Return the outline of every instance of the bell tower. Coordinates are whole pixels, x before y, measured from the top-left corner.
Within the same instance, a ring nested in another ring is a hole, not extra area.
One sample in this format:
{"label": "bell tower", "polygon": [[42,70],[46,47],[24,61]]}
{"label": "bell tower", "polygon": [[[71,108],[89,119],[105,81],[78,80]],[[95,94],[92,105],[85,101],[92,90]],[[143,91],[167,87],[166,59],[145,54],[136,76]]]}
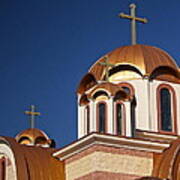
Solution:
{"label": "bell tower", "polygon": [[135,11],[136,7],[135,4],[130,4],[130,15],[122,13],[119,14],[119,17],[129,19],[131,22],[131,45],[118,48],[106,54],[97,60],[91,67],[88,72],[83,78],[80,83],[77,90],[78,102],[78,138],[82,137],[90,133],[95,132],[114,135],[131,137],[136,136],[138,131],[147,131],[161,133],[180,134],[180,115],[177,110],[180,106],[179,92],[180,92],[179,68],[172,57],[162,50],[158,48],[150,46],[137,44],[136,29],[136,22],[147,23],[147,19],[137,17]]}

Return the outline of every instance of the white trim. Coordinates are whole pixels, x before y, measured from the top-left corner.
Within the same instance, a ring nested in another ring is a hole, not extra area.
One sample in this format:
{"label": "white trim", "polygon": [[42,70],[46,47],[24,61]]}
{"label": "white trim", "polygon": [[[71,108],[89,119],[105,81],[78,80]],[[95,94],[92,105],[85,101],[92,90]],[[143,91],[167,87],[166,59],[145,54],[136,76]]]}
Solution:
{"label": "white trim", "polygon": [[125,108],[125,123],[124,121],[125,125],[126,129],[125,130],[127,138],[128,137],[132,137],[132,129],[131,114],[131,103],[129,102],[124,102]]}
{"label": "white trim", "polygon": [[5,143],[1,143],[0,146],[0,154],[2,154],[6,157],[4,158],[9,158],[9,159],[12,164],[12,171],[13,175],[12,177],[6,170],[6,176],[5,174],[6,178],[4,179],[9,179],[11,177],[11,180],[17,180],[17,173],[16,162],[15,158],[14,153],[10,147],[10,146],[6,144],[4,140],[0,139]]}
{"label": "white trim", "polygon": [[106,114],[107,112],[107,117],[106,121],[107,125],[107,133],[113,134],[113,126],[114,120],[113,122],[114,116],[113,118],[114,112],[114,107],[113,103],[114,104],[112,95],[109,99],[107,104],[108,106],[106,112],[107,110]]}
{"label": "white trim", "polygon": [[149,137],[162,138],[175,140],[179,138],[177,137],[179,136],[171,135],[166,134],[168,135],[164,134],[160,134],[148,132],[142,132],[143,135],[145,135]]}

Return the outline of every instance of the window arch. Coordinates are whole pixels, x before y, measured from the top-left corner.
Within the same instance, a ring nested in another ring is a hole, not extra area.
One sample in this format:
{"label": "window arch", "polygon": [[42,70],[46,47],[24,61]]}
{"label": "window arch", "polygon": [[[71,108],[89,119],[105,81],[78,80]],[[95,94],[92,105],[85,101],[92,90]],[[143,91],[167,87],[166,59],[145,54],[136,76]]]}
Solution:
{"label": "window arch", "polygon": [[107,127],[106,128],[107,124],[106,121],[107,117],[106,113],[107,111],[107,107],[105,102],[99,102],[97,105],[97,131],[101,133],[106,133]]}
{"label": "window arch", "polygon": [[158,104],[158,127],[159,131],[163,131],[171,133],[176,133],[176,128],[177,130],[176,123],[176,102],[175,93],[174,89],[170,86],[166,84],[163,84],[159,86],[157,90],[159,91],[157,92],[158,98],[157,97]]}
{"label": "window arch", "polygon": [[122,88],[127,94],[131,95],[132,94],[130,88],[126,86],[122,86]]}
{"label": "window arch", "polygon": [[121,102],[116,102],[115,105],[115,116],[114,120],[115,118],[115,124],[114,122],[115,126],[115,131],[117,135],[125,135],[125,108],[123,103]]}
{"label": "window arch", "polygon": [[102,96],[108,97],[108,93],[106,91],[100,90],[101,91],[97,91],[93,96],[93,99],[95,99]]}
{"label": "window arch", "polygon": [[123,83],[119,83],[119,86],[123,89],[124,89],[125,92],[131,96],[134,96],[135,95],[135,91],[133,86],[130,84],[125,82]]}
{"label": "window arch", "polygon": [[172,115],[171,110],[172,112],[171,105],[171,94],[167,88],[163,88],[161,89],[160,90],[160,100],[161,116],[161,129],[167,131],[172,131],[173,127],[172,126]]}

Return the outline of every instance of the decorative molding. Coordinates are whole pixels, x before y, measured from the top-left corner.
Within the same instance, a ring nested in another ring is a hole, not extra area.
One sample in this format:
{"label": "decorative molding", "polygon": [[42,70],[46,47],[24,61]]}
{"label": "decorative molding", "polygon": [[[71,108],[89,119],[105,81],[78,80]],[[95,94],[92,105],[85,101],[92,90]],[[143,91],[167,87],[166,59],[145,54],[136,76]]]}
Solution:
{"label": "decorative molding", "polygon": [[161,132],[161,134],[157,132],[150,132],[146,131],[136,130],[136,137],[146,139],[158,141],[168,142],[169,143],[179,138],[177,137],[179,136],[168,134],[170,133],[166,134],[162,134]]}
{"label": "decorative molding", "polygon": [[93,133],[83,138],[78,140],[71,144],[57,151],[53,154],[53,156],[59,158],[60,160],[64,160],[74,155],[79,153],[88,148],[94,145],[101,145],[113,147],[122,148],[131,149],[149,152],[153,152],[160,153],[170,146],[170,144],[156,141],[144,140],[143,139],[131,138],[120,136],[115,136],[107,134],[103,134]]}

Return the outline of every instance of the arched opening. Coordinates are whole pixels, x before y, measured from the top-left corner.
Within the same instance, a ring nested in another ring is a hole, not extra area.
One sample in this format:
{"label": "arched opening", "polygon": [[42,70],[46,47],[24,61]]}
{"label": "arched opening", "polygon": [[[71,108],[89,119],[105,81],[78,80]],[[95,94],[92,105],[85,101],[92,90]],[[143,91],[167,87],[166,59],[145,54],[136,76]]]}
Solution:
{"label": "arched opening", "polygon": [[103,102],[101,102],[97,104],[97,131],[101,133],[105,133],[107,128],[106,125],[106,117],[107,119],[106,114],[106,104]]}
{"label": "arched opening", "polygon": [[48,145],[48,147],[50,143],[48,143],[48,140],[44,137],[37,137],[35,141],[35,145],[41,146],[46,145]]}
{"label": "arched opening", "polygon": [[117,92],[116,93],[114,97],[114,101],[118,101],[122,100],[129,99],[129,95],[125,92],[122,90]]}
{"label": "arched opening", "polygon": [[136,126],[136,103],[135,92],[134,88],[131,84],[127,83],[120,83],[119,85],[131,98],[130,112],[131,122],[131,128],[132,136],[135,136]]}
{"label": "arched opening", "polygon": [[172,129],[172,121],[171,110],[172,112],[171,107],[171,95],[168,89],[166,88],[162,88],[160,91],[160,108],[161,112],[160,117],[160,122],[161,130],[166,131],[170,131],[171,133]]}
{"label": "arched opening", "polygon": [[127,64],[121,64],[115,67],[110,70],[109,75],[110,76],[118,72],[123,71],[128,71],[126,70],[134,72],[138,74],[142,77],[143,76],[139,69],[138,69],[134,66]]}
{"label": "arched opening", "polygon": [[6,176],[5,178],[6,174],[6,164],[5,157],[1,157],[0,162],[0,180],[5,180]]}
{"label": "arched opening", "polygon": [[119,83],[119,86],[130,96],[134,96],[135,94],[135,90],[133,86],[129,83],[125,82],[121,83]]}
{"label": "arched opening", "polygon": [[115,105],[115,130],[117,135],[125,135],[125,114],[124,110],[125,112],[124,108],[125,108],[123,104],[121,102],[117,102]]}
{"label": "arched opening", "polygon": [[21,137],[18,141],[19,144],[23,144],[27,145],[32,143],[32,141],[30,140],[31,139],[25,136],[23,137]]}
{"label": "arched opening", "polygon": [[93,99],[95,99],[100,96],[104,96],[108,97],[108,96],[107,92],[100,90],[101,91],[97,91],[93,96]]}
{"label": "arched opening", "polygon": [[129,95],[131,95],[132,94],[130,88],[126,86],[122,86],[121,88]]}
{"label": "arched opening", "polygon": [[160,91],[160,100],[161,116],[161,129],[165,131],[169,131],[171,132],[173,130],[172,123],[171,102],[171,95],[168,89],[166,88],[162,88]]}
{"label": "arched opening", "polygon": [[[179,74],[178,70],[175,69],[167,66],[161,66],[157,68],[151,73],[151,74],[149,78],[150,78],[150,80],[156,79],[165,80],[170,80],[171,82],[172,78],[171,80],[172,76],[171,78],[172,75],[174,78],[179,78]],[[166,79],[166,77],[168,77],[171,79]],[[170,77],[166,75],[171,75]]]}
{"label": "arched opening", "polygon": [[167,66],[161,66],[157,68],[150,74],[149,80],[151,81],[154,80],[158,80],[168,82],[178,83],[179,85],[180,79],[179,81],[180,77],[180,71],[179,73],[178,68],[174,68]]}
{"label": "arched opening", "polygon": [[176,102],[175,93],[172,87],[164,84],[165,85],[160,85],[158,88],[158,100],[157,98],[158,104],[158,112],[159,126],[159,130],[162,131],[174,133],[176,132]]}

